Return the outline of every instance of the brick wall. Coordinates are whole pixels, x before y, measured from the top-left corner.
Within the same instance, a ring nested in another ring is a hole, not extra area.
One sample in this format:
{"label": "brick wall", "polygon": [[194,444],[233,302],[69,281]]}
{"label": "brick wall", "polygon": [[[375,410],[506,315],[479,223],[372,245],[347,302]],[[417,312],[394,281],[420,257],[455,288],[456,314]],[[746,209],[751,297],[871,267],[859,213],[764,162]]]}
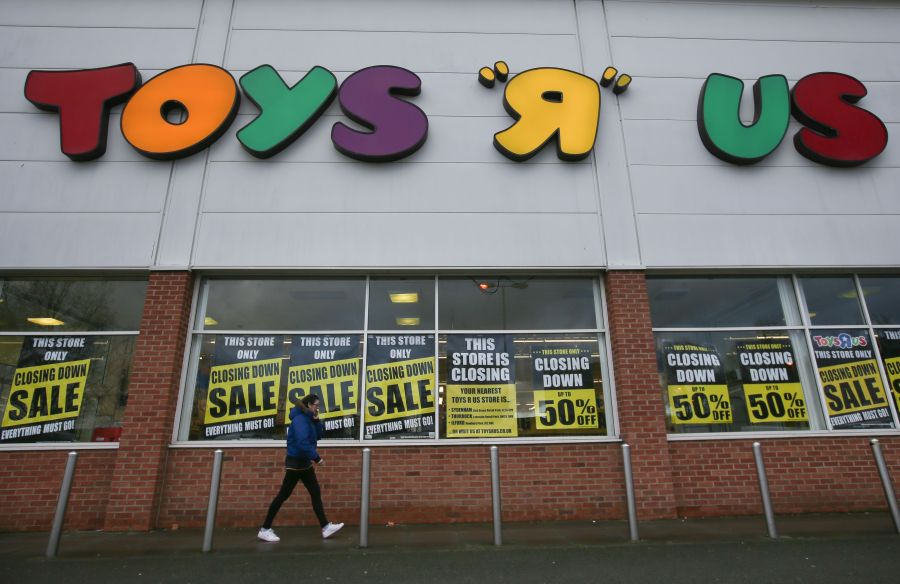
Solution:
{"label": "brick wall", "polygon": [[632,447],[632,461],[638,519],[666,518],[675,516],[675,497],[668,444],[666,438],[665,414],[660,390],[645,275],[639,271],[611,271],[605,278],[610,341],[615,379],[621,437]]}
{"label": "brick wall", "polygon": [[[374,524],[491,521],[490,459],[488,446],[449,446],[445,447],[373,447],[372,454],[370,521]],[[571,445],[501,446],[501,470],[504,520],[511,521],[583,519],[621,519],[626,515],[619,448],[614,444],[575,444]],[[251,528],[260,525],[283,476],[283,450],[270,448],[260,449],[226,449],[217,519],[217,526]],[[160,528],[202,526],[205,517],[213,455],[209,449],[174,449],[169,458],[168,473],[159,520]],[[323,448],[321,452],[326,461],[317,471],[329,520],[358,523],[360,495],[361,448]],[[305,490],[299,484],[294,496],[283,506],[274,525],[317,525]]]}
{"label": "brick wall", "polygon": [[[0,531],[49,531],[52,525],[67,458],[67,451],[22,451],[0,453]],[[112,470],[115,464],[116,451],[112,450],[80,451],[76,466],[65,524],[66,529],[102,529]]]}
{"label": "brick wall", "polygon": [[[886,509],[884,494],[867,437],[823,438],[760,440],[775,513],[834,512]],[[671,455],[678,511],[681,516],[761,514],[761,502],[751,440],[672,442]],[[900,484],[900,439],[882,438],[883,451],[895,486]]]}
{"label": "brick wall", "polygon": [[147,530],[155,527],[166,463],[171,438],[188,326],[192,287],[192,275],[187,272],[151,272],[149,279],[143,314],[130,377],[129,394],[123,421],[123,429],[111,486],[104,527],[108,530]]}
{"label": "brick wall", "polygon": [[[205,518],[213,448],[169,448],[190,310],[191,276],[186,273],[152,273],[133,364],[122,439],[119,450],[81,451],[66,522],[66,529],[146,530],[155,528],[202,527]],[[632,445],[639,518],[749,514],[762,512],[750,440],[667,442],[644,275],[634,270],[609,273],[606,283],[611,349],[616,380],[621,436]],[[625,503],[620,445],[614,443],[500,446],[504,521],[625,518]],[[491,517],[489,446],[373,447],[370,521],[374,524],[489,521]],[[867,437],[829,437],[768,439],[762,441],[776,513],[851,511],[886,508]],[[46,530],[50,528],[65,462],[66,451],[0,452],[0,530]],[[282,478],[282,448],[228,448],[225,459],[217,522],[220,527],[254,528],[260,524]],[[330,519],[355,523],[359,515],[361,445],[323,448],[326,464],[317,470]],[[297,495],[286,503],[276,521],[276,525],[317,525],[304,490],[299,485]],[[896,485],[900,485],[900,438],[884,438],[885,454]]]}

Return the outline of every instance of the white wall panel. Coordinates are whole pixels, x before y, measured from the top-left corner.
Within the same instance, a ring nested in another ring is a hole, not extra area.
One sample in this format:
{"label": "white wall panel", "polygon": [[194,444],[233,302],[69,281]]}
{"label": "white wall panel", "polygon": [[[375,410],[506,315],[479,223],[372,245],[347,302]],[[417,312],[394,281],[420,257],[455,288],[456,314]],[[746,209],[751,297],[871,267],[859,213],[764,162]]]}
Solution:
{"label": "white wall panel", "polygon": [[159,214],[153,213],[0,213],[0,268],[62,268],[148,267],[152,262],[152,254],[159,227]]}
{"label": "white wall panel", "polygon": [[202,0],[167,0],[112,2],[106,0],[0,0],[0,24],[8,26],[109,27],[195,28],[198,22]]}
{"label": "white wall panel", "polygon": [[847,42],[897,42],[900,28],[900,12],[896,4],[875,9],[861,8],[784,5],[770,5],[726,3],[695,3],[625,2],[614,0],[605,2],[611,36],[736,39]]}
{"label": "white wall panel", "polygon": [[143,162],[72,163],[68,160],[64,162],[0,162],[0,182],[3,186],[0,198],[0,212],[44,212],[53,213],[78,211],[93,212],[162,212],[171,165],[149,161]]}
{"label": "white wall panel", "polygon": [[[0,143],[0,160],[45,161],[70,161],[61,151],[60,142],[59,116],[55,113],[46,113],[35,110],[39,113],[0,114],[0,135],[4,136]],[[84,164],[102,164],[109,161],[148,161],[126,142],[120,131],[120,114],[111,114],[109,120],[107,150],[105,155],[96,161]]]}
{"label": "white wall panel", "polygon": [[698,266],[753,267],[789,266],[794,267],[896,267],[900,240],[900,231],[896,227],[898,217],[890,215],[806,215],[802,216],[748,215],[645,215],[638,217],[645,263],[651,267],[694,267]]}
{"label": "white wall panel", "polygon": [[[705,79],[665,78],[639,78],[634,81],[637,90],[630,91],[619,99],[625,119],[651,119],[696,120],[697,109],[701,90]],[[861,79],[869,93],[857,105],[872,112],[885,122],[900,122],[900,82],[873,82]],[[749,123],[753,117],[753,96],[752,89],[755,79],[746,79],[742,104],[742,118]],[[792,88],[797,79],[789,79],[789,84]]]}
{"label": "white wall panel", "polygon": [[[388,168],[407,162],[500,162],[519,167],[522,163],[511,162],[493,147],[493,134],[514,124],[510,116],[498,117],[442,117],[430,116],[427,142],[415,153],[399,163],[388,163]],[[336,151],[331,140],[331,129],[334,123],[340,122],[357,127],[344,116],[323,116],[303,135],[287,148],[269,160],[283,162],[346,162],[354,160]],[[236,132],[255,117],[246,115],[237,117],[232,127],[211,149],[210,156],[212,161],[246,161],[257,160],[244,150],[235,136]],[[555,148],[551,145],[526,163],[545,163],[571,165],[588,164],[590,161],[574,162],[562,162],[556,157]],[[486,91],[478,86],[472,91]],[[502,97],[498,92],[496,97],[499,101]],[[263,160],[257,164],[266,164]]]}
{"label": "white wall panel", "polygon": [[343,164],[247,163],[215,162],[208,167],[203,211],[242,213],[267,212],[401,213],[422,212],[545,213],[597,213],[597,204],[591,165],[535,164],[520,165],[475,163],[374,165],[351,162]]}
{"label": "white wall panel", "polygon": [[370,0],[330,0],[326,2],[285,2],[281,0],[237,0],[233,28],[240,29],[342,30],[395,31],[468,32],[496,33],[501,32],[572,33],[576,27],[571,2],[553,0],[417,0],[392,0],[388,10],[383,2],[374,2]]}
{"label": "white wall panel", "polygon": [[[646,120],[625,120],[625,126],[629,151],[629,160],[631,164],[654,165],[722,165],[735,166],[721,161],[706,150],[700,139],[696,121]],[[793,146],[793,135],[802,128],[798,123],[792,121],[780,146],[766,158],[754,165],[758,167],[779,166],[822,166],[801,156]],[[900,167],[900,145],[896,140],[889,141],[887,147],[879,156],[865,164],[865,168],[882,167]],[[890,136],[900,136],[900,123],[886,124]]]}
{"label": "white wall panel", "polygon": [[[487,90],[477,82],[477,72],[467,73],[417,73],[421,80],[421,94],[410,99],[431,118],[435,116],[480,117],[488,116],[508,118],[502,104],[503,85]],[[294,86],[307,72],[289,71],[278,71],[288,86]],[[246,96],[241,102],[240,113],[255,116],[260,111]],[[336,98],[323,115],[343,116]],[[335,72],[339,85],[352,73],[348,72]],[[231,71],[236,80],[248,71]],[[0,87],[0,104],[2,104],[2,90]],[[245,119],[242,123],[249,123],[250,119]]]}
{"label": "white wall panel", "polygon": [[[26,78],[30,69],[0,69],[0,113],[35,113],[41,111],[24,97],[24,92]],[[145,82],[162,71],[156,70],[141,70],[142,78]],[[120,112],[123,106],[112,107],[112,112]]]}
{"label": "white wall panel", "polygon": [[779,214],[783,215],[826,214],[900,214],[900,168],[827,168],[819,166],[793,167],[739,168],[722,165],[705,167],[681,166],[634,166],[631,171],[638,213],[687,214]]}
{"label": "white wall panel", "polygon": [[226,64],[227,69],[248,70],[267,63],[280,70],[307,70],[316,64],[337,71],[354,71],[372,65],[388,64],[407,68],[417,73],[434,72],[477,73],[482,66],[492,65],[497,60],[505,60],[513,72],[541,66],[554,66],[573,69],[579,69],[577,40],[573,35],[495,34],[397,32],[291,31],[236,30],[232,34]]}
{"label": "white wall panel", "polygon": [[837,71],[872,81],[894,81],[900,78],[900,43],[844,43],[650,38],[620,38],[612,38],[613,54],[620,69],[634,76],[706,78],[710,73],[717,72],[741,78],[757,78],[764,75],[778,73],[791,78],[799,78],[818,71]]}
{"label": "white wall panel", "polygon": [[193,264],[203,267],[232,267],[236,266],[336,268],[347,267],[539,267],[543,266],[564,267],[601,266],[603,257],[597,218],[593,215],[547,214],[525,214],[509,215],[448,213],[438,214],[344,213],[214,214],[203,214]]}
{"label": "white wall panel", "polygon": [[189,29],[150,29],[35,27],[3,27],[0,36],[0,66],[5,68],[52,69],[58,68],[75,69],[102,67],[130,61],[140,68],[155,69],[165,69],[190,62],[196,31]]}

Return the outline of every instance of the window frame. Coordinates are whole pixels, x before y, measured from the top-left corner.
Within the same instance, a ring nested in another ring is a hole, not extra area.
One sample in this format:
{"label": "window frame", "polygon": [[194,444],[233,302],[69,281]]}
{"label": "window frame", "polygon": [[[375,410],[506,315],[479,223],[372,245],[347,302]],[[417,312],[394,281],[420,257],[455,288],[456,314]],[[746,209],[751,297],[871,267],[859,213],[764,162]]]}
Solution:
{"label": "window frame", "polygon": [[[411,272],[370,272],[363,275],[365,282],[365,304],[362,329],[344,330],[294,330],[286,331],[245,329],[207,331],[200,318],[204,313],[209,279],[242,279],[242,274],[197,274],[195,281],[181,379],[170,446],[174,448],[284,448],[283,439],[189,440],[187,426],[182,428],[183,420],[190,419],[194,401],[198,362],[195,353],[199,346],[194,340],[199,336],[211,334],[268,335],[277,334],[292,335],[361,334],[363,345],[359,406],[359,435],[356,439],[322,440],[318,446],[329,448],[358,448],[372,446],[469,446],[476,445],[621,442],[611,348],[607,323],[607,308],[602,272],[541,272],[533,275],[543,278],[580,278],[591,281],[596,328],[591,329],[443,330],[439,328],[439,280],[442,276],[456,277],[493,271],[489,269],[474,269],[463,272],[430,272],[426,274]],[[441,406],[439,402],[440,373],[438,365],[440,336],[444,334],[544,334],[577,333],[595,335],[598,342],[608,434],[601,436],[487,438],[443,438],[440,434],[440,420]],[[365,403],[364,378],[368,355],[369,334],[384,334],[434,335],[435,437],[428,438],[365,439]],[[434,280],[434,327],[430,329],[368,329],[370,281],[374,278],[406,277],[423,279],[431,276]],[[267,279],[348,277],[360,274],[335,273],[271,276]],[[515,275],[508,271],[500,271],[497,276]]]}
{"label": "window frame", "polygon": [[[809,273],[774,274],[774,276],[790,278],[799,312],[800,324],[774,327],[669,327],[651,328],[655,339],[657,332],[730,332],[746,330],[761,331],[769,330],[786,331],[799,331],[804,337],[820,409],[825,425],[824,429],[792,430],[748,430],[729,432],[672,433],[667,430],[667,441],[684,441],[705,440],[814,437],[819,436],[876,436],[900,434],[900,415],[897,411],[889,381],[875,335],[875,330],[900,328],[900,323],[893,325],[872,325],[858,273],[828,272]],[[874,347],[874,352],[891,413],[893,428],[873,429],[833,429],[827,411],[821,379],[819,375],[810,333],[816,330],[836,329],[867,331]],[[833,276],[851,275],[854,284],[863,318],[863,324],[851,325],[832,324],[812,325],[809,315],[809,310],[800,280],[803,276]],[[763,277],[771,277],[773,274],[757,274]],[[900,274],[883,274],[900,278]],[[693,274],[699,277],[710,277],[706,275]],[[692,277],[686,273],[683,277]],[[659,275],[672,275],[668,273]]]}
{"label": "window frame", "polygon": [[[44,442],[0,443],[0,452],[23,451],[94,450],[115,450],[119,448],[120,442],[60,441],[46,441]],[[96,337],[133,336],[136,341],[140,334],[140,330],[86,331],[18,331],[0,331],[0,337],[30,337],[45,336],[60,337],[64,336],[77,337]],[[49,273],[51,274],[22,274],[18,276],[24,279],[38,279],[45,278],[52,279],[95,280],[127,280],[148,282],[147,274],[140,273],[104,274],[94,274],[74,275]],[[142,304],[146,302],[146,289]],[[133,365],[134,353],[129,368]],[[14,273],[10,278],[14,279],[17,277]]]}

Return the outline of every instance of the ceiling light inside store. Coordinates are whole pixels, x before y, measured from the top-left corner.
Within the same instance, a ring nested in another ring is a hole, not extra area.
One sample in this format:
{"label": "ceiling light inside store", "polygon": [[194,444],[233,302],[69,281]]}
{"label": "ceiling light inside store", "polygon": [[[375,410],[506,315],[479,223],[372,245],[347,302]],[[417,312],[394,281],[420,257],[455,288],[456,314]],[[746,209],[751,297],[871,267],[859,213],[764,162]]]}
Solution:
{"label": "ceiling light inside store", "polygon": [[40,326],[59,326],[65,324],[64,322],[55,318],[49,317],[27,317],[27,321]]}
{"label": "ceiling light inside store", "polygon": [[420,317],[399,317],[395,319],[397,325],[402,326],[418,326],[420,323]]}
{"label": "ceiling light inside store", "polygon": [[417,303],[419,299],[417,292],[391,292],[389,296],[392,303]]}
{"label": "ceiling light inside store", "polygon": [[219,324],[217,320],[210,316],[206,316],[204,319],[204,325],[207,326],[215,326]]}

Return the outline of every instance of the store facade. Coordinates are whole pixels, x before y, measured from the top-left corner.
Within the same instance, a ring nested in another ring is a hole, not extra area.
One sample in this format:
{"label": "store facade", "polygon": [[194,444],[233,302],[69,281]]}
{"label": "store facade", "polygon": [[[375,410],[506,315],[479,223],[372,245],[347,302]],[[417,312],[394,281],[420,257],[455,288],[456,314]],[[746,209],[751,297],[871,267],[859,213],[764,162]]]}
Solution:
{"label": "store facade", "polygon": [[[763,443],[776,513],[866,510],[886,507],[868,441],[880,439],[895,481],[900,480],[900,201],[900,149],[889,139],[900,127],[900,2],[677,3],[610,0],[480,2],[204,0],[124,7],[105,0],[35,4],[11,0],[0,7],[0,126],[4,133],[0,214],[0,485],[2,530],[48,529],[67,451],[80,451],[67,526],[78,529],[136,530],[200,526],[204,517],[213,449],[226,450],[219,525],[256,527],[280,479],[286,417],[292,401],[315,392],[325,405],[322,480],[330,514],[353,524],[359,514],[361,450],[373,449],[371,518],[381,523],[485,521],[491,517],[488,446],[499,445],[506,520],[622,519],[626,509],[620,444],[631,444],[639,518],[760,513],[751,443]],[[288,504],[279,519],[287,524],[312,525],[306,506]]]}

